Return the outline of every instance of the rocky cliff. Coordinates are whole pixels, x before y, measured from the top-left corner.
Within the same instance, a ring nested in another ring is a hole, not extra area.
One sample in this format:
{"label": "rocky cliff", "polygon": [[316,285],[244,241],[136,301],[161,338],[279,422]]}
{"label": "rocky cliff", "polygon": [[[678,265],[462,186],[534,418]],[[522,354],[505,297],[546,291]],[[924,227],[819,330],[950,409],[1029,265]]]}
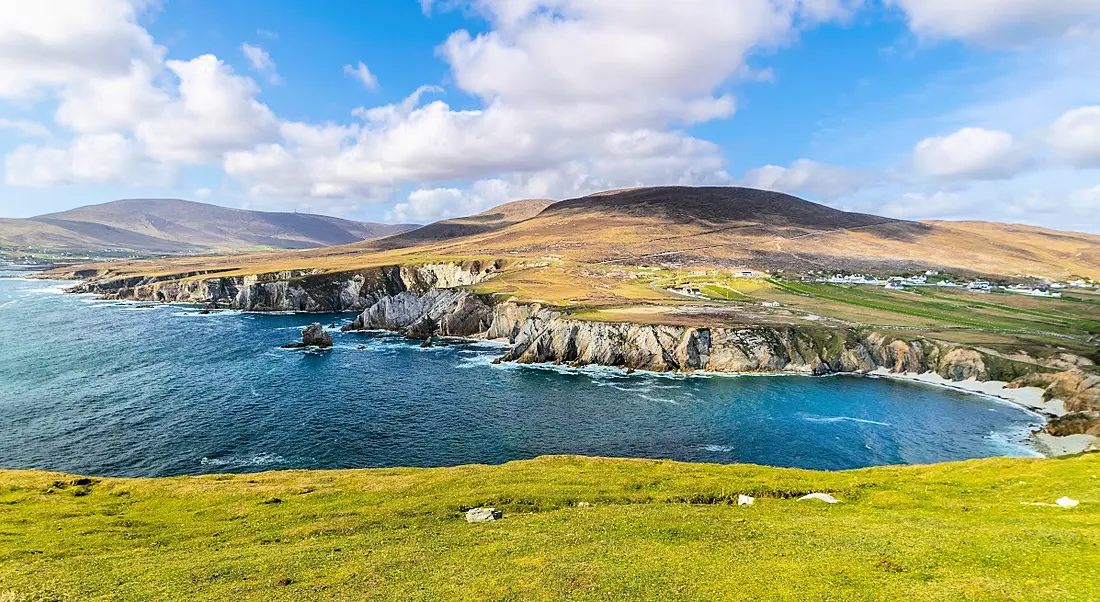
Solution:
{"label": "rocky cliff", "polygon": [[595,364],[653,371],[786,372],[819,375],[834,373],[866,373],[883,366],[895,372],[935,372],[950,380],[1013,380],[1024,371],[1006,362],[994,362],[977,350],[915,338],[907,340],[863,329],[840,329],[806,325],[712,328],[577,320],[548,307],[498,300],[463,289],[434,289],[421,293],[411,290],[381,298],[366,308],[347,329],[415,331],[422,337],[424,323],[436,324],[435,335],[507,339],[511,346],[501,360],[522,363],[566,363],[577,366]]}
{"label": "rocky cliff", "polygon": [[209,304],[248,311],[338,312],[360,311],[386,299],[408,292],[422,295],[429,291],[474,284],[493,276],[501,266],[501,262],[471,261],[376,267],[351,272],[327,273],[316,271],[282,272],[243,276],[220,276],[208,273],[194,273],[163,276],[110,279],[97,279],[92,274],[90,280],[74,288],[71,292],[96,294],[109,299]]}

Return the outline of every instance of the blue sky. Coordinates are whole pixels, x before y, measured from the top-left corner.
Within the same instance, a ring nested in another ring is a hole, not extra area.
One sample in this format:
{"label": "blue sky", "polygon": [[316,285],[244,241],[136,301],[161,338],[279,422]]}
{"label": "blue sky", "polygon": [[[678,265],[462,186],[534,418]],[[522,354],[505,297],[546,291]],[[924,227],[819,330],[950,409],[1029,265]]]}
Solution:
{"label": "blue sky", "polygon": [[1100,0],[682,0],[469,0],[333,2],[166,0],[41,0],[35,3],[0,2],[0,217],[24,217],[117,198],[177,197],[257,209],[313,211],[369,220],[422,222],[480,211],[501,202],[528,197],[568,198],[608,188],[655,184],[747,185],[780,190],[837,207],[913,219],[990,219],[1100,233],[1100,64]]}

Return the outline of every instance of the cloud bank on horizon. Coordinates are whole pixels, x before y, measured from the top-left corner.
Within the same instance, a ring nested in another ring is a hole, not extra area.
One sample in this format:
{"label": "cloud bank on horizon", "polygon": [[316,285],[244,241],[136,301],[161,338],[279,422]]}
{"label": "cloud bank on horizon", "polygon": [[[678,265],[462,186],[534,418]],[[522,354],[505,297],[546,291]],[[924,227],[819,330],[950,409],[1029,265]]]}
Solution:
{"label": "cloud bank on horizon", "polygon": [[[1013,221],[1100,232],[1100,10],[1100,0],[686,0],[420,0],[415,17],[381,25],[414,29],[425,23],[457,24],[447,34],[422,44],[443,67],[442,76],[410,67],[416,61],[399,55],[349,56],[328,64],[312,58],[308,44],[278,53],[292,33],[250,22],[250,38],[224,43],[180,43],[190,30],[154,37],[152,24],[173,33],[174,6],[142,0],[0,0],[0,150],[4,153],[0,216],[29,214],[96,201],[131,190],[268,209],[302,208],[413,223],[463,215],[518,198],[566,198],[612,188],[661,184],[754,186],[792,193],[841,208],[908,218],[968,218]],[[847,69],[852,88],[834,96],[834,73],[808,73],[790,65],[810,53],[822,53],[839,74]],[[873,58],[845,50],[857,38],[879,48]],[[327,88],[302,81],[318,72]],[[328,90],[353,84],[344,97]]]}

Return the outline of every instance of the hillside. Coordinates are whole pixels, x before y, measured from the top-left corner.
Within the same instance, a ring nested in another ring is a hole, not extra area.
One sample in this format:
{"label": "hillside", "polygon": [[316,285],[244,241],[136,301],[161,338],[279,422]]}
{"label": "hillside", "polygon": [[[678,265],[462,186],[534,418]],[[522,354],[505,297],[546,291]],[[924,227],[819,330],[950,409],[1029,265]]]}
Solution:
{"label": "hillside", "polygon": [[497,231],[536,216],[555,201],[542,199],[530,199],[509,202],[472,216],[443,220],[406,232],[393,235],[364,246],[375,248],[400,248],[441,242],[454,239]]}
{"label": "hillside", "polygon": [[596,195],[555,203],[534,217],[493,232],[450,241],[432,250],[458,254],[497,253],[541,256],[554,255],[578,261],[632,265],[655,263],[739,267],[772,271],[849,270],[883,272],[936,268],[963,273],[1011,277],[1020,274],[1062,279],[1075,274],[1100,278],[1100,236],[992,223],[913,222],[837,210],[784,194],[743,188],[701,188],[667,187],[637,189]]}
{"label": "hillside", "polygon": [[[86,478],[39,472],[0,472],[0,599],[18,601],[95,599],[250,600],[1093,600],[1096,590],[1100,454],[1055,460],[993,459],[927,466],[889,467],[830,473],[749,466],[551,457],[502,465],[423,469],[300,471],[159,479]],[[503,510],[502,521],[468,525],[462,511],[479,505]],[[841,500],[840,504],[796,500],[809,492],[827,492]],[[1064,495],[1081,503],[1069,510],[1051,504]],[[755,496],[754,505],[737,506],[740,494]]]}
{"label": "hillside", "polygon": [[132,199],[82,207],[68,211],[19,220],[0,220],[0,246],[47,249],[57,251],[122,250],[140,253],[168,254],[253,251],[263,249],[298,249],[347,244],[408,230],[417,226],[363,223],[320,215],[249,211],[174,199]]}

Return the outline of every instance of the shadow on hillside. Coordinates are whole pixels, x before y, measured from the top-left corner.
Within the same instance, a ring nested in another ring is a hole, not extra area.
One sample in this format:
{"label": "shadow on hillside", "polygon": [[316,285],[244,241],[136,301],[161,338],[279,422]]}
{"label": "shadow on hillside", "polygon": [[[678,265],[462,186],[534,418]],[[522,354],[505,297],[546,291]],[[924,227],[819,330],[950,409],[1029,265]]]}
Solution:
{"label": "shadow on hillside", "polygon": [[[845,212],[782,193],[737,187],[659,187],[624,191],[562,201],[547,208],[541,215],[546,216],[594,211],[643,218],[660,218],[679,225],[704,224],[718,228],[730,224],[757,224],[778,229],[800,229],[804,235],[836,230],[855,229],[865,230],[881,238],[904,242],[915,242],[934,228],[922,223],[886,218],[868,214]],[[790,236],[800,235],[788,230]]]}

